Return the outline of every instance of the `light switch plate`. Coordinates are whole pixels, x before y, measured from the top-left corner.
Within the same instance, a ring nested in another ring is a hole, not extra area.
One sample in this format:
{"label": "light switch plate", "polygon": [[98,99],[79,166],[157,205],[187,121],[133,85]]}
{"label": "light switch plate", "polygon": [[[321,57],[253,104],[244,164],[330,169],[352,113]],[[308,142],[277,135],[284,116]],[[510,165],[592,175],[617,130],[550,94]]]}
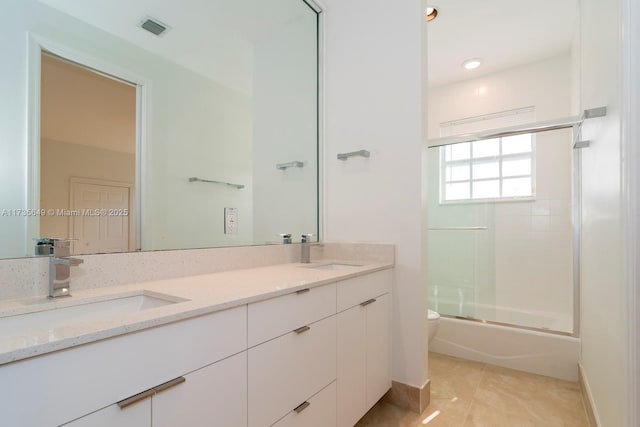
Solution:
{"label": "light switch plate", "polygon": [[224,208],[224,234],[237,234],[238,226],[238,212],[237,208]]}

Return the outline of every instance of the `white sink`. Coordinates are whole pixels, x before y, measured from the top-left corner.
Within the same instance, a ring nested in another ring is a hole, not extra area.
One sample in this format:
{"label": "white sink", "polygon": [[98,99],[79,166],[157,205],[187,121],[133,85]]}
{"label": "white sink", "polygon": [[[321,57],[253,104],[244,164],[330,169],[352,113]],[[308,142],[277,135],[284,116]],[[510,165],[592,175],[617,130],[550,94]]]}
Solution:
{"label": "white sink", "polygon": [[353,268],[360,267],[363,265],[361,264],[354,264],[334,263],[330,263],[332,264],[327,264],[316,266],[310,267],[310,268],[326,270],[344,270]]}
{"label": "white sink", "polygon": [[76,305],[71,297],[62,301],[53,301],[46,305],[40,310],[27,313],[0,317],[0,340],[13,339],[31,339],[46,334],[46,341],[54,340],[66,329],[82,323],[117,319],[119,315],[134,313],[181,302],[186,300],[168,295],[146,292],[142,291],[136,294],[117,295],[109,296],[104,300],[78,300]]}

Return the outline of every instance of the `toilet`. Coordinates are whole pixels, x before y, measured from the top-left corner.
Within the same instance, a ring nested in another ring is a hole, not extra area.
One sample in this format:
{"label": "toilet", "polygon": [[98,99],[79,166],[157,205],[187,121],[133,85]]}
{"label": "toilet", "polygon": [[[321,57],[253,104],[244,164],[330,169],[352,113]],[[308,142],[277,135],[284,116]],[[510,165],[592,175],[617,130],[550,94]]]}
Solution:
{"label": "toilet", "polygon": [[428,338],[429,344],[435,336],[437,332],[439,326],[440,320],[440,314],[435,311],[428,309]]}

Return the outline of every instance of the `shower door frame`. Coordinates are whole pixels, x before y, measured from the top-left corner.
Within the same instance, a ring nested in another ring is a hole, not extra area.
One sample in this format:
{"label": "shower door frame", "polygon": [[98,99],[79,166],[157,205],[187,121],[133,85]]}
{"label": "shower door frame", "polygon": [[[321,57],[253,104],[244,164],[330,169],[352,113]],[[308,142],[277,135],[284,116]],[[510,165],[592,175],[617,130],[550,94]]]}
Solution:
{"label": "shower door frame", "polygon": [[581,208],[581,150],[589,146],[589,141],[580,141],[582,124],[585,119],[605,116],[607,112],[606,107],[599,107],[583,111],[583,115],[560,119],[527,124],[457,136],[438,138],[427,141],[427,149],[446,146],[452,144],[482,140],[530,133],[534,133],[571,128],[573,145],[572,168],[572,238],[573,242],[572,257],[573,318],[572,332],[567,332],[474,318],[441,314],[442,316],[471,321],[535,331],[564,336],[579,337],[580,333],[580,261],[582,213]]}

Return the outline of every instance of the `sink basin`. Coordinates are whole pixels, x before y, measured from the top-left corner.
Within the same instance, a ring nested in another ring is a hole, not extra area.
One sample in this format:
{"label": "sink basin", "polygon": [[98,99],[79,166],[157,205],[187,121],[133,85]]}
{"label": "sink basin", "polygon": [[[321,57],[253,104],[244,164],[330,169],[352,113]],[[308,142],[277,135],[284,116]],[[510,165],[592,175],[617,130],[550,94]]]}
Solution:
{"label": "sink basin", "polygon": [[[168,295],[154,293],[150,294],[143,291],[136,294],[118,295],[110,296],[105,300],[98,301],[94,300],[87,301],[79,300],[77,304],[72,303],[76,302],[67,298],[54,306],[57,301],[51,301],[51,306],[37,311],[4,317],[0,317],[0,340],[13,338],[30,340],[34,337],[46,334],[48,341],[57,338],[64,329],[88,322],[117,319],[119,315],[139,312],[180,302],[185,300]],[[70,303],[74,305],[66,305]]]}
{"label": "sink basin", "polygon": [[352,264],[334,263],[330,263],[332,264],[327,264],[316,266],[310,267],[310,268],[326,270],[344,270],[363,266],[360,264]]}

